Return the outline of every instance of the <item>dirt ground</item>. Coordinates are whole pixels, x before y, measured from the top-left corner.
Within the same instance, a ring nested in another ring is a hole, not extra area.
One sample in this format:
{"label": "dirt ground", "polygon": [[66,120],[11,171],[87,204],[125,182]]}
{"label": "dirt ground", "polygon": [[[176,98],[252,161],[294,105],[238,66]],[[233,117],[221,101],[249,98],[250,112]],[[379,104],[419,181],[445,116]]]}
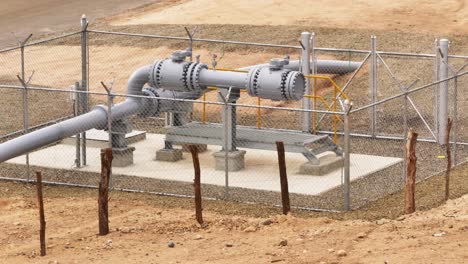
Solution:
{"label": "dirt ground", "polygon": [[[241,209],[257,210],[262,209],[253,205],[242,205],[226,202],[206,202],[204,214],[205,226],[199,226],[195,220],[191,199],[175,198],[147,195],[112,192],[110,202],[110,219],[111,233],[106,236],[98,236],[96,190],[51,186],[45,187],[45,209],[47,225],[47,256],[40,258],[38,243],[38,212],[34,186],[9,182],[0,182],[0,263],[222,263],[437,263],[467,263],[468,256],[468,195],[452,200],[438,208],[399,217],[393,220],[383,218],[373,221],[355,219],[340,221],[325,217],[307,218],[295,214],[284,216],[276,209],[271,209],[258,218],[243,213]],[[224,207],[226,213],[217,212],[217,207]],[[172,241],[175,245],[172,249],[167,245]]]}
{"label": "dirt ground", "polygon": [[[334,28],[351,28],[386,30],[394,30],[455,33],[467,33],[468,11],[466,0],[445,0],[441,1],[413,0],[402,0],[398,1],[386,0],[371,1],[355,0],[350,1],[332,0],[291,0],[285,1],[279,0],[259,1],[239,0],[235,1],[229,0],[214,1],[208,0],[176,1],[160,1],[152,7],[151,5],[128,15],[117,16],[111,23],[115,25],[164,24],[239,24],[262,25],[298,25],[323,26]],[[161,8],[162,3],[167,3],[166,8]]]}
{"label": "dirt ground", "polygon": [[[412,215],[400,217],[402,208],[402,192],[385,197],[358,210],[342,214],[323,214],[294,211],[291,216],[282,216],[277,208],[220,201],[204,201],[206,226],[199,226],[194,220],[192,200],[141,194],[113,192],[110,200],[111,233],[103,238],[97,235],[97,215],[96,190],[51,186],[45,186],[48,256],[39,258],[38,235],[38,216],[34,186],[9,182],[0,182],[0,263],[286,263],[468,263],[468,195],[461,196],[466,190],[466,169],[457,171],[453,199],[435,209],[429,209],[441,204],[440,193],[443,183],[441,177],[434,177],[422,184],[416,197],[419,211]],[[56,35],[64,30],[77,29],[80,14],[86,13],[93,25],[112,30],[184,36],[183,25],[194,24],[199,25],[201,37],[295,44],[301,30],[316,30],[319,34],[319,45],[326,47],[368,48],[370,34],[379,31],[379,47],[411,52],[432,52],[433,36],[451,35],[455,52],[466,52],[466,35],[468,31],[468,9],[466,0],[341,1],[335,0],[302,1],[298,0],[283,1],[273,0],[266,1],[152,0],[124,1],[120,0],[66,1],[19,1],[3,0],[0,4],[0,48],[17,44],[11,32],[21,38],[32,32],[36,34]],[[129,70],[167,56],[180,45],[113,42],[110,36],[105,45],[92,45],[90,61],[102,64],[90,64],[93,74],[90,79],[94,91],[99,91],[99,82],[116,79],[116,90],[122,92]],[[28,71],[35,69],[34,83],[38,85],[67,87],[80,76],[80,66],[68,67],[79,58],[79,50],[77,43],[31,47],[27,56]],[[263,62],[280,54],[264,50],[259,53],[252,51],[228,50],[219,66],[232,68]],[[18,73],[18,54],[13,52],[0,60],[10,78]],[[220,50],[197,46],[197,51],[206,61],[213,52],[220,54]],[[170,241],[174,241],[174,248],[167,247]]]}

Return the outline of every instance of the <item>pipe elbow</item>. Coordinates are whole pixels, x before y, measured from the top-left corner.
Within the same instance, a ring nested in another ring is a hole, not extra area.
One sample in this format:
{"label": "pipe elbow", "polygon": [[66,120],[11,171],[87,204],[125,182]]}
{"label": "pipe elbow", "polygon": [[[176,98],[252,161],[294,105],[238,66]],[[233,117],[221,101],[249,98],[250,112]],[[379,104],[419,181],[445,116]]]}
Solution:
{"label": "pipe elbow", "polygon": [[[142,95],[142,90],[145,84],[149,81],[151,65],[147,65],[140,68],[134,72],[133,73],[130,77],[127,84],[127,95]],[[135,99],[137,98],[132,98]]]}

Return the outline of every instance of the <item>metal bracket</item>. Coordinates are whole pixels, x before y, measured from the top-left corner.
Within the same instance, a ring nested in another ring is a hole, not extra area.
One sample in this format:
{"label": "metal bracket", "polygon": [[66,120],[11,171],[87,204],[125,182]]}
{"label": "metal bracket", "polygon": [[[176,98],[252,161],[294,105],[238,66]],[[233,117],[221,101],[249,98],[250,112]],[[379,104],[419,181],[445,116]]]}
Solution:
{"label": "metal bracket", "polygon": [[108,134],[109,140],[109,148],[113,148],[114,143],[113,145],[112,135],[113,131],[112,130],[112,107],[113,103],[114,95],[112,92],[113,86],[115,82],[115,78],[114,78],[111,83],[110,87],[109,87],[102,81],[100,82],[103,87],[106,91],[108,95],[108,108],[107,127],[109,135]]}
{"label": "metal bracket", "polygon": [[229,100],[231,93],[233,87],[229,87],[228,91],[226,96],[223,96],[223,95],[219,90],[218,93],[220,97],[223,101],[226,106],[229,102]]}
{"label": "metal bracket", "polygon": [[103,87],[106,91],[108,95],[113,97],[115,96],[112,91],[113,89],[113,88],[115,81],[115,76],[114,78],[110,83],[110,87],[109,87],[102,81],[100,82]]}
{"label": "metal bracket", "polygon": [[23,41],[19,41],[21,47],[24,47],[26,44],[30,39],[33,35],[32,33]]}
{"label": "metal bracket", "polygon": [[349,101],[350,100],[345,100],[344,103],[344,110],[346,115],[349,115],[351,111],[353,106],[353,102]]}
{"label": "metal bracket", "polygon": [[213,71],[214,70],[216,70],[217,63],[216,58],[217,60],[217,56],[216,54],[212,54],[212,60],[211,62]]}
{"label": "metal bracket", "polygon": [[27,87],[31,81],[33,76],[34,76],[35,71],[32,71],[32,72],[27,81],[23,80],[18,74],[17,77],[24,88],[25,89],[27,89]]}
{"label": "metal bracket", "polygon": [[191,33],[187,27],[184,27],[185,30],[188,36],[189,40],[189,49],[191,53],[189,57],[191,62],[193,58],[192,56],[193,46],[193,37],[197,32],[198,26],[195,26],[194,30]]}
{"label": "metal bracket", "polygon": [[302,41],[299,41],[299,43],[302,48],[302,50],[305,50],[305,46],[303,45]]}

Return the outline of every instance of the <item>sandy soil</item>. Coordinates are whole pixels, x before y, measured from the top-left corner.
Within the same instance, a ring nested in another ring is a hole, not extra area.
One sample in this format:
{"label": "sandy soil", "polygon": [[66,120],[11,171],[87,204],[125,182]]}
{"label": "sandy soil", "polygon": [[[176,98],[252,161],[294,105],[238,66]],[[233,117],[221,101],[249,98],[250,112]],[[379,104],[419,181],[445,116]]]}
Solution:
{"label": "sandy soil", "polygon": [[[236,216],[214,213],[209,209],[204,212],[205,226],[199,226],[194,219],[193,211],[189,209],[172,208],[170,201],[176,199],[154,196],[144,199],[140,195],[112,193],[110,203],[110,216],[111,234],[102,237],[97,235],[97,221],[95,191],[81,190],[81,196],[69,188],[45,187],[45,204],[47,227],[47,257],[38,257],[38,217],[34,186],[1,182],[0,188],[3,193],[0,199],[0,263],[121,263],[125,259],[125,263],[244,263],[248,262],[259,263],[466,263],[468,259],[468,196],[464,196],[430,211],[420,212],[393,220],[382,219],[375,221],[354,220],[340,221],[324,218],[305,218],[293,216],[272,215],[260,218],[240,215]],[[176,244],[174,248],[167,247],[170,240]],[[66,193],[66,198],[57,196],[57,192]],[[265,225],[266,219],[272,223]]]}
{"label": "sandy soil", "polygon": [[[166,46],[147,49],[136,47],[104,46],[90,46],[90,89],[93,91],[99,91],[104,92],[99,81],[112,81],[115,77],[115,91],[125,93],[127,80],[133,71],[143,65],[152,64],[155,59],[163,59],[168,57],[175,50]],[[35,71],[32,83],[36,85],[60,88],[68,87],[81,78],[81,66],[76,63],[81,61],[81,48],[78,46],[59,45],[55,46],[39,46],[29,47],[27,51],[27,72]],[[210,63],[212,53],[218,54],[218,63],[217,68],[235,69],[244,66],[266,63],[272,58],[278,57],[279,54],[267,52],[259,52],[255,53],[245,52],[224,52],[222,53],[218,50],[196,49],[196,55],[200,55],[200,60],[205,63]],[[20,70],[18,64],[20,55],[19,51],[13,51],[6,54],[0,54],[0,62],[2,62],[2,67],[0,71],[0,79],[12,78],[11,81],[18,82],[15,79]],[[59,70],[51,71],[54,68]],[[298,59],[297,55],[294,59]]]}
{"label": "sandy soil", "polygon": [[217,1],[205,0],[195,0],[191,1],[161,1],[167,3],[168,7],[162,10],[160,2],[154,8],[148,7],[135,13],[130,13],[127,17],[119,16],[113,21],[113,25],[160,24],[239,24],[262,25],[302,25],[337,28],[354,28],[384,30],[398,30],[455,33],[468,33],[468,9],[466,0],[445,0],[439,1],[417,0],[402,0],[398,1],[386,0],[371,1],[355,0],[350,1],[332,0],[290,0],[286,1],[278,0],[255,1],[243,0],[221,0]]}
{"label": "sandy soil", "polygon": [[[1,182],[0,187],[0,263],[138,263],[403,263],[468,263],[468,196],[464,196],[435,209],[392,220],[381,219],[376,221],[358,220],[366,214],[372,214],[373,207],[393,213],[401,211],[401,200],[391,196],[360,211],[353,211],[355,220],[338,221],[327,218],[302,218],[299,211],[288,217],[277,215],[279,211],[269,208],[270,214],[254,217],[260,211],[258,205],[252,206],[249,214],[240,213],[242,205],[224,202],[205,207],[206,226],[201,227],[195,223],[190,200],[137,195],[112,193],[110,208],[112,233],[104,237],[97,236],[95,191],[81,189],[45,187],[46,202],[48,256],[38,257],[38,217],[34,190],[31,186]],[[346,29],[352,25],[353,29],[461,34],[468,34],[468,14],[467,1],[444,0],[440,1],[414,0],[340,1],[336,0],[298,1],[254,1],[164,0],[102,20],[117,26],[166,23],[183,25],[190,24],[298,25],[313,29],[315,26]],[[58,5],[52,0],[28,2],[5,0],[0,3],[0,47],[15,44],[10,33],[14,31],[21,37],[31,32],[46,33],[75,26],[82,12],[93,18],[113,14],[149,1],[67,1]],[[94,90],[100,90],[99,81],[109,81],[116,77],[116,91],[123,91],[128,74],[137,67],[151,62],[153,58],[167,57],[173,49],[165,46],[147,49],[132,47],[93,47],[91,61],[94,75],[89,77]],[[27,61],[28,71],[35,69],[34,82],[39,85],[67,87],[79,78],[79,66],[74,64],[79,57],[78,46],[62,46],[32,47],[30,55],[33,60]],[[226,52],[218,67],[235,67],[264,62],[279,54]],[[18,74],[18,62],[0,58],[1,64],[11,71],[8,77]],[[418,201],[424,201],[442,189],[439,185],[435,191],[425,191]],[[213,50],[197,49],[207,62]],[[168,241],[175,242],[175,248],[167,248]],[[270,225],[261,224],[268,219],[272,221]],[[56,73],[51,68],[61,68]],[[393,201],[390,209],[388,201]]]}
{"label": "sandy soil", "polygon": [[[144,65],[153,63],[155,58],[162,59],[168,57],[174,50],[166,46],[149,49],[134,47],[105,46],[90,46],[90,90],[96,92],[105,92],[100,83],[102,81],[109,83],[114,80],[114,92],[126,94],[126,84],[130,74],[136,69]],[[70,89],[73,83],[81,79],[81,67],[76,63],[80,61],[80,46],[52,45],[50,46],[39,46],[29,47],[27,51],[27,72],[34,72],[32,85],[66,89]],[[210,63],[212,53],[218,54],[218,61],[217,68],[231,69],[268,62],[272,58],[279,57],[285,55],[271,52],[226,52],[218,50],[197,49],[196,53],[204,63]],[[4,67],[0,68],[0,80],[18,83],[16,76],[20,71],[18,63],[20,52],[16,50],[0,55],[0,61]],[[257,99],[242,93],[242,98],[239,102],[245,104],[257,104]],[[265,99],[261,105],[284,105],[284,102],[275,102]],[[324,88],[331,86],[327,80],[317,80],[317,84]],[[208,94],[206,100],[211,101],[217,101],[217,94],[213,92]],[[93,96],[97,101],[106,101],[105,96]],[[329,56],[322,56],[323,59],[329,59]],[[116,101],[121,101],[125,98],[117,98]],[[300,59],[297,55],[292,59]]]}

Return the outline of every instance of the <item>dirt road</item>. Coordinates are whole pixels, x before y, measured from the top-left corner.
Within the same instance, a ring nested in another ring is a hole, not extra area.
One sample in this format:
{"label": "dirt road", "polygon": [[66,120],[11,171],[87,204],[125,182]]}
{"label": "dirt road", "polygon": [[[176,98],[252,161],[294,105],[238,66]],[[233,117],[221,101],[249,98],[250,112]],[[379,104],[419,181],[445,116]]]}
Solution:
{"label": "dirt road", "polygon": [[27,37],[30,33],[37,34],[53,32],[73,27],[79,30],[80,18],[82,14],[86,14],[91,22],[98,18],[104,17],[122,12],[129,9],[155,1],[149,0],[135,0],[131,1],[125,0],[82,0],[78,1],[68,0],[64,1],[56,0],[36,0],[32,1],[16,0],[2,0],[0,3],[0,49],[16,45],[16,39],[12,33],[21,39]]}

